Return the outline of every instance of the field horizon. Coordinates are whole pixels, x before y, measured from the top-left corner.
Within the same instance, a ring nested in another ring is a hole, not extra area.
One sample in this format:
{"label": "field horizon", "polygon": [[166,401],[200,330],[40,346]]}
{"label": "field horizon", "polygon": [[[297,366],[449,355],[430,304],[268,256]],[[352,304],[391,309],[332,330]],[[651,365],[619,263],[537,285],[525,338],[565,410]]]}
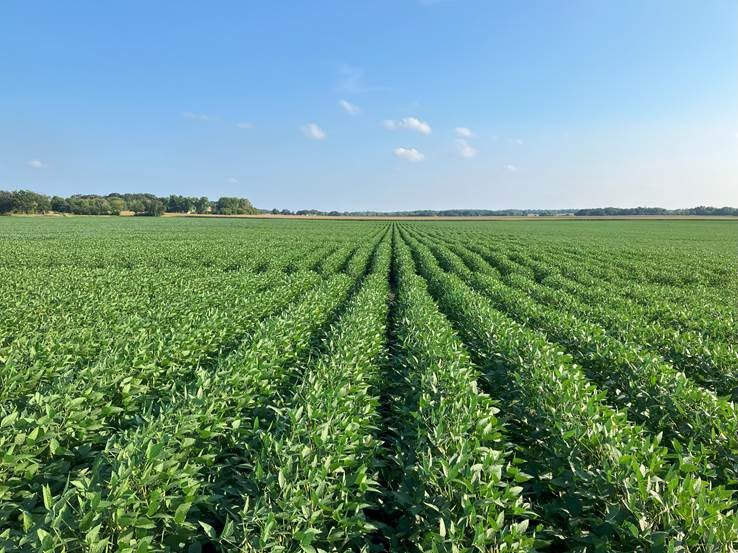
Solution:
{"label": "field horizon", "polygon": [[[525,216],[506,215],[502,216],[401,216],[382,215],[372,216],[348,215],[290,215],[263,213],[259,214],[236,214],[232,215],[183,213],[165,213],[160,216],[166,218],[225,219],[260,219],[313,220],[398,221],[553,221],[567,221],[648,220],[697,220],[734,221],[738,220],[738,216],[710,215],[612,215],[590,216],[558,215],[542,216],[533,215]],[[1,216],[10,217],[49,217],[54,218],[63,217],[103,217],[107,218],[124,217],[135,217],[133,212],[116,215],[82,215],[62,213],[27,214],[6,214]]]}

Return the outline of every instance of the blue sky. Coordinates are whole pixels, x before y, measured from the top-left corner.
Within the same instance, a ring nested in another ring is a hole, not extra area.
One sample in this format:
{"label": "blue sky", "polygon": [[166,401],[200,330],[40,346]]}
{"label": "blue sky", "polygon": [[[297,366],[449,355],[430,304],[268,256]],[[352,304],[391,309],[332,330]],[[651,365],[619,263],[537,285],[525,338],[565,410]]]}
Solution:
{"label": "blue sky", "polygon": [[429,0],[286,2],[184,2],[146,1],[106,2],[9,0],[0,7],[0,189],[28,188],[49,194],[102,193],[117,191],[247,196],[259,207],[338,209],[542,208],[651,205],[686,207],[701,204],[738,206],[738,1],[549,1]]}

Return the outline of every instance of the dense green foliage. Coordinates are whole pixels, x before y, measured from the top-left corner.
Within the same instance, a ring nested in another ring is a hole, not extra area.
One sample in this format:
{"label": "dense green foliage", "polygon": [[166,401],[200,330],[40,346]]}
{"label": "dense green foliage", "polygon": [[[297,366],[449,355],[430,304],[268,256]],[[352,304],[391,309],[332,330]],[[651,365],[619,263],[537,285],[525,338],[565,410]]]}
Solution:
{"label": "dense green foliage", "polygon": [[422,210],[387,212],[365,211],[325,211],[314,209],[303,209],[292,212],[288,209],[276,209],[266,210],[255,208],[247,198],[223,197],[211,202],[207,197],[193,197],[178,195],[160,197],[146,193],[139,194],[75,195],[66,198],[58,196],[52,197],[26,190],[6,191],[0,190],[0,214],[17,213],[29,214],[68,213],[79,215],[118,215],[125,210],[136,214],[157,216],[166,213],[186,213],[228,215],[250,215],[264,213],[287,215],[300,215],[381,217],[386,216],[441,217],[540,216],[572,215],[593,217],[600,216],[653,216],[676,215],[705,216],[738,216],[738,208],[701,206],[692,208],[671,210],[655,207],[620,208],[564,209],[541,210],[537,209],[514,209],[496,210],[474,209]]}
{"label": "dense green foliage", "polygon": [[105,196],[97,195],[73,195],[67,198],[56,196],[51,197],[26,190],[6,191],[0,190],[0,214],[15,213],[31,214],[56,213],[82,215],[118,215],[126,211],[139,215],[158,216],[166,212],[173,213],[210,213],[224,215],[254,214],[259,212],[247,198],[223,197],[212,203],[207,197],[190,197],[178,195],[171,195],[167,197],[158,197],[152,194],[113,193]]}
{"label": "dense green foliage", "polygon": [[[737,224],[731,221],[595,221],[418,222],[9,217],[0,220],[0,552],[350,551],[465,552],[579,551],[730,552],[738,549],[738,399]],[[188,199],[173,196],[172,205],[189,210]],[[222,209],[238,209],[239,199],[224,199]]]}

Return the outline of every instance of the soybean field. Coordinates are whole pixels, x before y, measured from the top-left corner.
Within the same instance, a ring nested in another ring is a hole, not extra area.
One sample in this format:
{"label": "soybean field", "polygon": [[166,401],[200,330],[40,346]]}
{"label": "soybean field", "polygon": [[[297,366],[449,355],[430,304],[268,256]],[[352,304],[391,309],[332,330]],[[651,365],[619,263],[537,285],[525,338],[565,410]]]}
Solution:
{"label": "soybean field", "polygon": [[728,552],[738,550],[738,277],[738,223],[731,221],[388,221],[77,217],[0,217],[0,552],[465,552]]}

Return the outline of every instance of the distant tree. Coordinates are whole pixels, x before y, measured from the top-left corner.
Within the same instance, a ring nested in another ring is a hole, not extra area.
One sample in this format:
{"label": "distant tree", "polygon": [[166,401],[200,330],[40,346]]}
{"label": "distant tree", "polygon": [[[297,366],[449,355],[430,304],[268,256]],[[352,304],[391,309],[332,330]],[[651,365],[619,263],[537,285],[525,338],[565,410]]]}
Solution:
{"label": "distant tree", "polygon": [[228,215],[249,214],[254,214],[258,213],[258,210],[254,208],[250,201],[244,198],[230,197],[220,197],[215,204],[215,212],[218,214]]}
{"label": "distant tree", "polygon": [[104,215],[108,215],[112,214],[111,206],[107,198],[103,197],[97,197],[91,200],[95,210],[97,214]]}
{"label": "distant tree", "polygon": [[0,214],[6,214],[12,212],[14,208],[14,197],[12,192],[6,191],[0,191]]}
{"label": "distant tree", "polygon": [[217,200],[215,207],[216,213],[226,215],[231,215],[238,214],[239,206],[240,206],[239,199],[235,197],[222,197]]}
{"label": "distant tree", "polygon": [[271,214],[276,215],[278,215],[280,213],[279,209],[275,208],[271,210]]}
{"label": "distant tree", "polygon": [[12,211],[17,212],[30,214],[39,213],[44,213],[51,210],[51,205],[50,200],[47,196],[26,190],[19,190],[11,193],[13,201]]}
{"label": "distant tree", "polygon": [[165,206],[167,212],[178,213],[188,213],[195,209],[195,202],[198,201],[194,198],[178,195],[171,195],[166,199]]}
{"label": "distant tree", "polygon": [[292,212],[288,209],[282,209],[281,212],[282,215],[292,215]]}
{"label": "distant tree", "polygon": [[58,213],[66,213],[70,211],[69,206],[66,199],[62,197],[58,196],[53,196],[50,201],[51,210]]}
{"label": "distant tree", "polygon": [[198,214],[202,214],[207,213],[210,208],[210,202],[208,198],[203,196],[194,201],[194,206],[193,206],[195,210]]}
{"label": "distant tree", "polygon": [[135,213],[142,213],[145,209],[143,201],[139,199],[129,199],[131,200],[126,200],[126,204],[127,210],[131,211]]}
{"label": "distant tree", "polygon": [[142,215],[153,216],[158,216],[162,215],[165,211],[165,206],[164,202],[159,199],[154,197],[155,198],[146,198],[142,200],[143,206],[144,207],[143,211],[138,214]]}
{"label": "distant tree", "polygon": [[107,199],[110,206],[111,214],[118,215],[123,211],[126,210],[126,206],[125,202],[121,197],[117,196],[109,195]]}

